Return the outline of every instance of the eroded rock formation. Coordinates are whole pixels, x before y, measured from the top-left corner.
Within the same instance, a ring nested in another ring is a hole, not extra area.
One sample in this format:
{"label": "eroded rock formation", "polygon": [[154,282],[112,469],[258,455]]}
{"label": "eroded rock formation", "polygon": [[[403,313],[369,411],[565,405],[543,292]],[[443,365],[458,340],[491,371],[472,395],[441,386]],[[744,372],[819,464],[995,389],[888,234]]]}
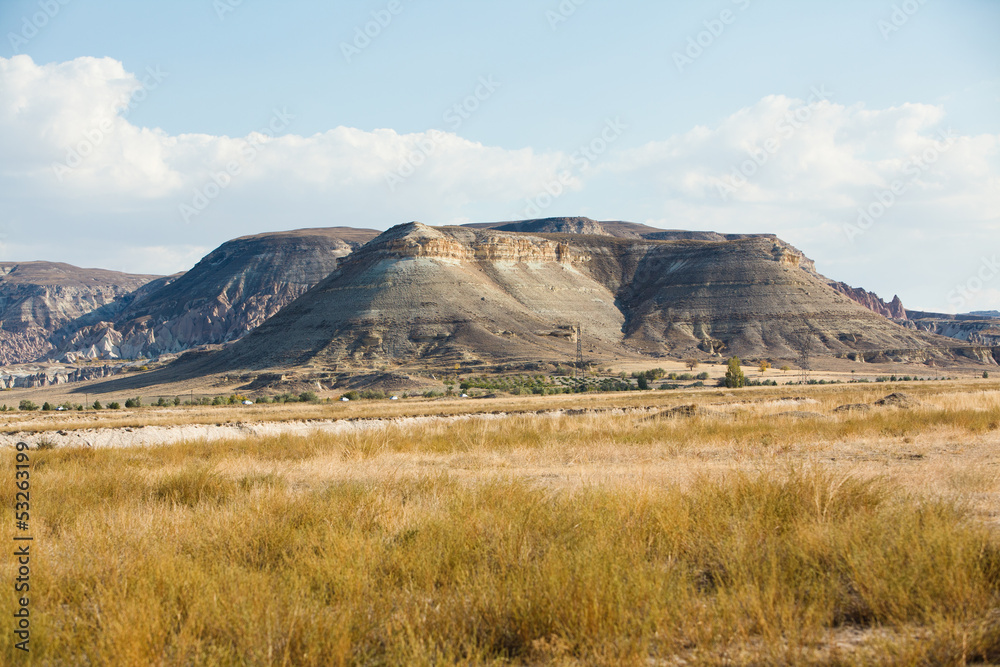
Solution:
{"label": "eroded rock formation", "polygon": [[49,262],[0,262],[0,366],[35,360],[52,349],[50,338],[57,329],[93,311],[113,303],[153,280],[156,276],[128,274],[97,269],[83,269],[66,264]]}
{"label": "eroded rock formation", "polygon": [[226,343],[239,339],[322,279],[337,267],[338,261],[379,233],[373,230],[337,227],[273,233],[238,238],[224,244],[201,260],[193,269],[182,276],[147,293],[138,295],[116,313],[106,310],[94,315],[108,315],[103,320],[93,316],[76,322],[60,331],[55,335],[56,357],[63,359],[131,359],[178,352],[197,346]]}

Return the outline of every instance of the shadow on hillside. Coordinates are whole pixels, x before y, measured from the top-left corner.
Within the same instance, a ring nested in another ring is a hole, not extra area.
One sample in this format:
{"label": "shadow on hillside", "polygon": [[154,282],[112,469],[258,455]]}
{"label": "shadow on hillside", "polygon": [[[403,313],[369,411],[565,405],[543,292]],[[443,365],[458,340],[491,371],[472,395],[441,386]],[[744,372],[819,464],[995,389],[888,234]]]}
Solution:
{"label": "shadow on hillside", "polygon": [[97,383],[72,389],[69,393],[82,394],[125,392],[194,379],[212,373],[213,362],[217,359],[219,351],[199,351],[189,352],[162,368],[147,372],[134,374],[128,373]]}

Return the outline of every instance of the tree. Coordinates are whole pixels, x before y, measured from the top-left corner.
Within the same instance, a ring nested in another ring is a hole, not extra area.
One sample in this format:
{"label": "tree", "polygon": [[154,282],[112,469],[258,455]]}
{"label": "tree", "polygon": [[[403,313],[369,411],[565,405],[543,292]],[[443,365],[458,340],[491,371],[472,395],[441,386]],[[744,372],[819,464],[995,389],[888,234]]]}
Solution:
{"label": "tree", "polygon": [[48,402],[44,402],[42,407],[42,411],[50,411],[52,410],[52,406]]}
{"label": "tree", "polygon": [[699,365],[699,361],[693,358],[689,358],[684,362],[687,368],[692,371],[696,369]]}
{"label": "tree", "polygon": [[791,368],[787,365],[783,365],[780,370],[784,373],[787,373],[790,369]]}
{"label": "tree", "polygon": [[988,371],[984,371],[982,376],[984,379],[988,379],[989,377],[989,373]]}
{"label": "tree", "polygon": [[765,374],[767,370],[771,368],[771,364],[766,360],[761,360],[759,366],[759,370],[762,377]]}
{"label": "tree", "polygon": [[92,406],[93,410],[99,410],[103,409],[103,407],[99,400],[95,400]]}
{"label": "tree", "polygon": [[637,380],[637,386],[639,390],[649,390],[649,383],[647,378],[645,374],[640,374]]}
{"label": "tree", "polygon": [[741,388],[745,386],[745,377],[741,367],[741,363],[738,356],[734,356],[729,360],[725,378],[725,385],[729,388]]}
{"label": "tree", "polygon": [[25,399],[20,401],[19,406],[19,410],[26,411],[33,411],[38,410],[38,406],[29,400]]}

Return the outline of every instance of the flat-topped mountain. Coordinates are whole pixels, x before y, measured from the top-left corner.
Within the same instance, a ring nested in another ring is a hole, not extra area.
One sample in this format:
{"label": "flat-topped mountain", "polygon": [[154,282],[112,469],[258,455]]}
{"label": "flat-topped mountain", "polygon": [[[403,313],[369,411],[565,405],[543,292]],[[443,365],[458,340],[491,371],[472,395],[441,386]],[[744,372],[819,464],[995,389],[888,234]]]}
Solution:
{"label": "flat-topped mountain", "polygon": [[210,253],[188,272],[151,290],[135,295],[121,308],[95,313],[60,330],[55,337],[57,349],[53,356],[97,358],[133,358],[182,351],[196,346],[229,342],[240,338],[325,277],[337,267],[339,260],[378,234],[375,230],[334,227],[261,234],[233,239]]}
{"label": "flat-topped mountain", "polygon": [[0,366],[35,360],[51,350],[50,337],[55,330],[69,322],[116,301],[157,278],[157,276],[129,274],[100,269],[85,269],[62,263],[34,261],[30,262],[0,262]]}
{"label": "flat-topped mountain", "polygon": [[239,342],[203,361],[214,370],[304,365],[327,366],[406,361],[469,362],[568,361],[576,355],[574,324],[581,323],[586,358],[610,360],[617,356],[716,353],[793,358],[800,353],[875,356],[886,350],[922,350],[947,341],[903,327],[874,313],[833,289],[801,252],[772,236],[748,236],[725,240],[668,240],[624,237],[586,233],[526,233],[487,227],[434,227],[412,222],[392,228],[346,258],[333,273]]}

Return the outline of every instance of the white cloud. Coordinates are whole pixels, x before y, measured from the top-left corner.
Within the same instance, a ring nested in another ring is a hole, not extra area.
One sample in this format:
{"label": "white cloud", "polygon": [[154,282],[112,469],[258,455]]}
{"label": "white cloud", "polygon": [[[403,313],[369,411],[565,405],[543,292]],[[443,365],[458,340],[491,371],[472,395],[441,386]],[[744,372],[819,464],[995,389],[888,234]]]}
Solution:
{"label": "white cloud", "polygon": [[[187,258],[184,250],[152,255],[138,249],[195,243],[199,248],[250,232],[329,224],[385,227],[419,217],[430,222],[449,220],[497,205],[503,208],[554,175],[566,156],[490,147],[444,132],[402,135],[392,130],[365,131],[341,126],[309,137],[294,134],[294,112],[276,108],[267,126],[243,138],[194,134],[171,135],[158,129],[132,125],[124,109],[155,93],[149,89],[173,84],[168,73],[128,73],[119,62],[109,58],[79,58],[69,62],[40,65],[23,55],[0,60],[0,194],[11,203],[4,220],[9,234],[3,249],[6,255],[33,247],[42,234],[56,256],[74,253],[79,235],[118,245],[131,270],[146,272],[165,265],[164,257]],[[405,162],[419,160],[420,166],[392,190],[386,179]],[[427,156],[425,147],[430,140],[434,147]]]}
{"label": "white cloud", "polygon": [[[601,176],[615,182],[622,198],[649,212],[645,221],[658,226],[776,233],[806,250],[831,277],[852,281],[889,297],[898,292],[913,307],[945,309],[953,275],[987,249],[1000,250],[996,229],[1000,226],[1000,135],[965,136],[951,128],[943,108],[924,104],[907,104],[881,110],[822,101],[810,103],[781,96],[770,96],[730,116],[714,127],[697,127],[684,134],[620,153],[601,168]],[[860,210],[878,213],[859,225]]]}

